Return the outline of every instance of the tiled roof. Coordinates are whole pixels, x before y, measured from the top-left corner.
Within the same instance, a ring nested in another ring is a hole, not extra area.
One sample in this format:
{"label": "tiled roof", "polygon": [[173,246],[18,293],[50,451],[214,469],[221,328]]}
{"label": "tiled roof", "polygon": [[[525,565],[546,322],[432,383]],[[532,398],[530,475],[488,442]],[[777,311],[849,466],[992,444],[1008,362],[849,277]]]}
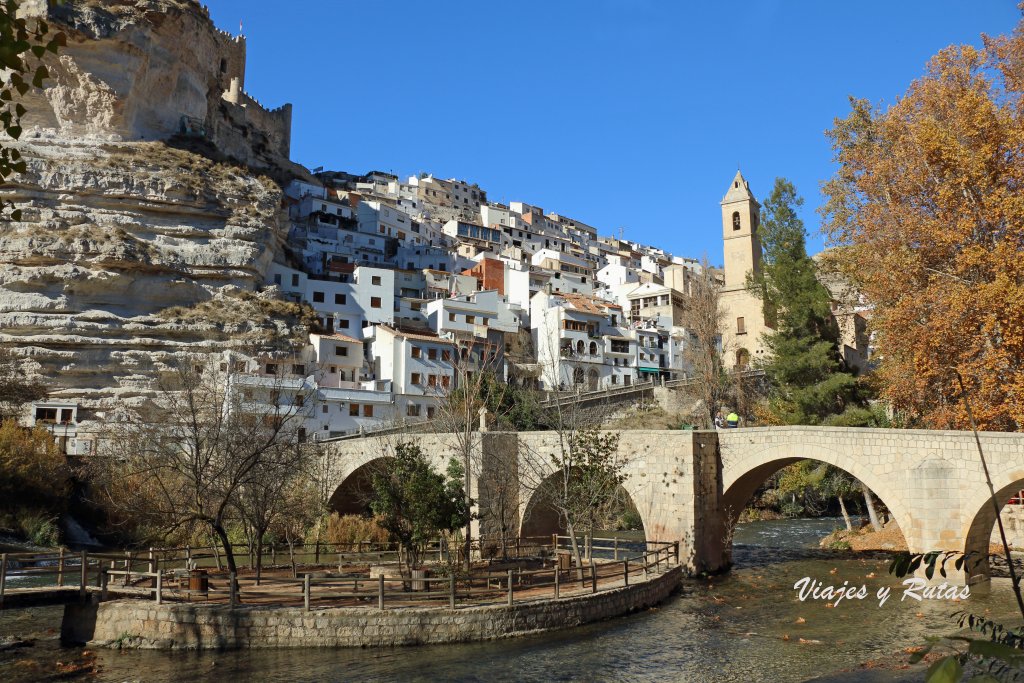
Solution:
{"label": "tiled roof", "polygon": [[362,341],[339,333],[334,333],[330,334],[325,334],[321,336],[324,338],[346,342],[362,344]]}
{"label": "tiled roof", "polygon": [[441,338],[435,334],[431,334],[417,333],[400,330],[394,328],[386,325],[378,325],[378,327],[388,331],[394,335],[400,337],[404,337],[408,339],[424,341],[455,346],[451,341]]}
{"label": "tiled roof", "polygon": [[622,310],[620,305],[604,300],[576,293],[563,293],[559,295],[573,308],[582,312],[604,315],[611,309]]}

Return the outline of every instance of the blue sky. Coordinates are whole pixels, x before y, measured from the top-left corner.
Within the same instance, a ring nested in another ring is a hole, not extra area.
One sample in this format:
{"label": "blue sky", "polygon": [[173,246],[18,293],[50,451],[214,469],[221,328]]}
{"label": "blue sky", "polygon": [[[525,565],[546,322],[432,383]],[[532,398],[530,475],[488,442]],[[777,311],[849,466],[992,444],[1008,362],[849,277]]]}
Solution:
{"label": "blue sky", "polygon": [[923,70],[928,57],[950,43],[980,43],[980,33],[1009,33],[1022,15],[1013,0],[831,2],[818,0],[689,3],[646,0],[519,0],[351,2],[347,0],[210,0],[210,11],[219,28],[235,32],[243,20],[248,48],[247,91],[269,106],[294,103],[292,159],[308,166],[360,172],[376,169],[405,175],[422,171],[478,182],[495,201],[526,201],[597,226],[603,232],[661,246],[677,254],[721,260],[719,203],[738,165],[760,199],[779,175],[790,178],[807,201],[803,212],[813,252],[822,247],[818,229],[819,183],[832,173],[831,152],[823,131],[848,111],[848,95],[892,103]]}

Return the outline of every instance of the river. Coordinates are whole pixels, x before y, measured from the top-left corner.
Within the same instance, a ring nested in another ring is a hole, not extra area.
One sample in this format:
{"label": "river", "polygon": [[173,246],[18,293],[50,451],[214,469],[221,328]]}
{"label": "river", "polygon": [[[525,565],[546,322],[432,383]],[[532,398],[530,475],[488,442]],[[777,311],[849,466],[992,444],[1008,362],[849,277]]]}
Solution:
{"label": "river", "polygon": [[[816,541],[837,527],[837,519],[757,521],[736,528],[733,572],[707,581],[687,581],[681,594],[658,609],[562,632],[475,644],[389,649],[248,651],[218,653],[98,652],[99,681],[248,681],[676,681],[717,683],[727,681],[921,681],[921,670],[901,671],[890,668],[859,668],[866,662],[882,659],[899,665],[903,648],[923,643],[928,635],[944,635],[956,630],[950,614],[964,607],[1013,624],[1013,601],[1006,580],[996,580],[989,595],[972,595],[965,603],[900,601],[903,586],[887,574],[884,556],[855,556],[818,550]],[[42,671],[53,671],[53,661],[74,659],[82,649],[60,647],[53,628],[59,626],[60,608],[0,612],[0,636],[15,634],[37,638],[35,646],[0,654],[0,681],[40,680]],[[869,598],[827,607],[824,601],[799,602],[792,585],[804,576],[835,584],[867,584]],[[874,593],[882,586],[893,586],[892,597],[880,608]]]}

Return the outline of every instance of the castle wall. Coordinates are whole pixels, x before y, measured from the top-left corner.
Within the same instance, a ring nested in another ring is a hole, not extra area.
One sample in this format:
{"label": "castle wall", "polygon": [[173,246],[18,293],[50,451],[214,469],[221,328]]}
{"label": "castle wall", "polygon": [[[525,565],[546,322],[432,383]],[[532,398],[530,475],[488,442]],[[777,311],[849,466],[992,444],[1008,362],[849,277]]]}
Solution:
{"label": "castle wall", "polygon": [[[246,40],[215,28],[206,8],[191,0],[145,0],[141,3],[93,0],[50,6],[36,0],[24,7],[24,13],[45,17],[68,36],[68,44],[51,63],[52,78],[42,93],[32,93],[25,99],[28,112],[22,123],[46,136],[125,141],[169,139],[187,127],[196,135],[205,129],[205,136],[224,154],[246,164],[265,167],[287,162],[290,150],[291,106],[269,109],[244,93],[246,58]],[[237,104],[226,102],[224,98],[234,80],[242,94]]]}

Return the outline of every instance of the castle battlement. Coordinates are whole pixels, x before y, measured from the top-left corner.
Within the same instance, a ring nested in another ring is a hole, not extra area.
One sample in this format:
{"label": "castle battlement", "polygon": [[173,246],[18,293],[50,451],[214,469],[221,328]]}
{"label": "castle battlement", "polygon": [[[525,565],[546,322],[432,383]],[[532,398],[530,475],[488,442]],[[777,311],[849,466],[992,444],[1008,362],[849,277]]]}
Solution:
{"label": "castle battlement", "polygon": [[[21,11],[27,16],[42,16],[68,34],[68,45],[61,52],[61,60],[51,65],[52,84],[40,93],[32,93],[25,122],[28,128],[47,129],[65,137],[97,136],[126,140],[162,140],[181,134],[206,138],[225,155],[255,166],[276,166],[288,161],[290,146],[291,105],[269,108],[245,91],[246,39],[215,27],[208,7],[197,0],[149,0],[143,8],[133,0],[78,0],[74,3],[54,4],[41,0],[23,0]],[[123,55],[142,49],[147,53],[142,59],[126,60]],[[76,92],[70,94],[56,87],[56,83],[74,83]],[[129,37],[145,34],[145,41]]]}

